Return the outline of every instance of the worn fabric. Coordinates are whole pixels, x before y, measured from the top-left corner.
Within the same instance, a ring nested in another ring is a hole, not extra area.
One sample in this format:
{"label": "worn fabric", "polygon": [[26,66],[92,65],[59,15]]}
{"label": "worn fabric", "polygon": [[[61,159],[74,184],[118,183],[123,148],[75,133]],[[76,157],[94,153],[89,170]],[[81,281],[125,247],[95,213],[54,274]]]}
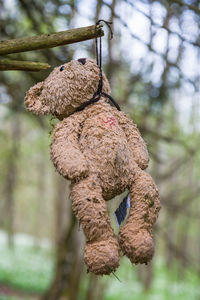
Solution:
{"label": "worn fabric", "polygon": [[[71,180],[71,192],[72,208],[82,227],[86,238],[85,255],[85,262],[89,271],[98,274],[109,274],[119,266],[119,250],[129,257],[132,263],[148,263],[152,258],[154,251],[152,232],[153,226],[156,221],[160,207],[159,195],[158,190],[152,178],[144,170],[148,167],[149,157],[146,145],[137,127],[127,115],[109,104],[107,98],[101,97],[97,103],[88,106],[82,111],[75,111],[81,104],[91,99],[97,88],[99,79],[99,68],[94,60],[87,59],[83,62],[79,61],[72,61],[56,68],[52,72],[43,82],[37,84],[28,91],[25,100],[25,104],[28,110],[36,114],[51,114],[57,117],[60,121],[54,130],[51,148],[51,159],[59,173],[67,179]],[[122,193],[127,189],[130,193],[130,212],[127,222],[120,230],[118,237],[116,237],[111,226],[105,202]],[[107,79],[103,73],[103,91],[110,94],[110,87]]]}

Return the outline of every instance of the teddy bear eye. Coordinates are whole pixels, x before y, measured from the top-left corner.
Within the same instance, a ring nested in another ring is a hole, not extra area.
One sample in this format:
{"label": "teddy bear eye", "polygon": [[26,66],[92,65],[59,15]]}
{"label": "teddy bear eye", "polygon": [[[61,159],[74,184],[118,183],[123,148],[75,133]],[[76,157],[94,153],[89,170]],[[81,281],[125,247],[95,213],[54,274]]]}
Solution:
{"label": "teddy bear eye", "polygon": [[64,66],[61,66],[60,71],[63,71],[64,70]]}

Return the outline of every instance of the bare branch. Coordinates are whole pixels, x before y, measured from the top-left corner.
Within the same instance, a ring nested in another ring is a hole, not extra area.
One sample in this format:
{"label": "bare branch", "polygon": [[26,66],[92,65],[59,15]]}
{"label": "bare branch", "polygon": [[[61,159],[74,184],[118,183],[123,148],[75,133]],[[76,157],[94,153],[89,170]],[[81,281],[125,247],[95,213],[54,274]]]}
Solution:
{"label": "bare branch", "polygon": [[174,2],[175,2],[181,6],[184,6],[191,10],[192,10],[198,14],[200,15],[200,10],[197,6],[190,4],[184,3],[183,1],[179,0],[174,0]]}
{"label": "bare branch", "polygon": [[[188,82],[193,85],[194,88],[196,92],[198,91],[198,87],[196,85],[194,81],[184,75],[180,67],[177,65],[168,61],[166,61],[166,58],[164,54],[158,51],[153,48],[152,47],[151,43],[146,42],[137,35],[133,33],[130,29],[128,25],[118,14],[114,13],[113,12],[114,17],[120,20],[120,21],[124,28],[125,27],[130,35],[133,39],[137,40],[147,47],[149,51],[162,58],[164,62],[165,62],[169,65],[167,66],[173,67],[177,69],[180,77],[182,79],[186,82]],[[111,8],[110,4],[103,2],[107,7]],[[190,43],[190,41],[182,38],[183,41]],[[176,33],[169,30],[168,31],[168,32],[176,34]],[[194,45],[200,47],[200,45],[198,44]],[[167,28],[166,26],[165,30]],[[161,27],[162,29],[162,26]]]}
{"label": "bare branch", "polygon": [[[22,38],[5,41],[0,41],[0,55],[3,55],[13,53],[23,52],[41,49],[57,47],[58,46],[79,42],[95,38],[95,25],[90,26],[78,28],[50,34],[44,34],[31,37]],[[102,29],[102,25],[98,25],[96,32],[98,37],[105,35]]]}
{"label": "bare branch", "polygon": [[4,60],[0,60],[0,71],[12,70],[16,70],[33,71],[37,71],[44,70],[50,67],[50,65],[46,63],[35,62],[25,61],[21,61],[5,59]]}
{"label": "bare branch", "polygon": [[161,25],[153,20],[149,15],[134,5],[134,3],[129,1],[130,0],[124,0],[124,2],[125,2],[131,6],[138,12],[150,20],[152,25],[160,29],[165,29],[168,33],[176,35],[180,40],[184,42],[200,48],[200,43],[196,42],[193,41],[185,38],[180,34],[177,32],[172,30],[165,25],[166,24]]}

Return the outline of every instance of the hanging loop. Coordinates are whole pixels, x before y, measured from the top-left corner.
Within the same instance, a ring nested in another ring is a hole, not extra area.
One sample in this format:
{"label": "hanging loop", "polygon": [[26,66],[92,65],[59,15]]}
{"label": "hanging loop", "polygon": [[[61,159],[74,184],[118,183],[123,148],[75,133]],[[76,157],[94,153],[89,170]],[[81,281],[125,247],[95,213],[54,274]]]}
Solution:
{"label": "hanging loop", "polygon": [[102,91],[103,87],[103,83],[102,64],[102,44],[101,35],[99,38],[99,46],[98,44],[97,27],[101,22],[103,22],[108,26],[110,33],[110,39],[114,38],[113,37],[113,32],[111,26],[112,22],[106,21],[102,19],[101,19],[96,22],[95,31],[95,43],[96,57],[96,61],[97,65],[99,68],[99,81],[97,90],[94,94],[92,98],[84,103],[75,110],[77,111],[81,111],[86,107],[91,104],[93,104],[99,101],[102,95],[103,96],[107,98],[108,98],[119,111],[121,110],[119,106],[111,96]]}
{"label": "hanging loop", "polygon": [[100,35],[100,40],[99,51],[98,48],[98,41],[97,30],[97,26],[102,22],[103,22],[108,26],[110,34],[110,41],[113,37],[113,32],[111,26],[112,22],[106,21],[102,19],[101,19],[96,22],[95,31],[95,43],[96,53],[96,57],[97,65],[99,65],[101,71],[102,67],[102,43],[101,37]]}
{"label": "hanging loop", "polygon": [[111,25],[114,23],[110,21],[106,21],[102,19],[101,19],[96,22],[96,26],[100,24],[102,22],[104,22],[108,27],[110,31],[110,39],[114,38],[113,37],[113,32],[111,26]]}
{"label": "hanging loop", "polygon": [[100,35],[99,42],[99,50],[98,47],[98,43],[97,30],[97,26],[102,22],[103,22],[108,26],[110,33],[110,39],[114,38],[113,37],[113,32],[111,26],[112,22],[106,21],[102,19],[101,19],[96,22],[95,33],[95,40],[96,56],[96,60],[97,64],[99,67],[100,71],[99,76],[100,76],[97,90],[93,96],[93,98],[97,97],[98,96],[97,102],[100,98],[99,96],[103,95],[103,96],[108,98],[115,106],[119,111],[120,109],[120,107],[119,106],[111,96],[103,92],[102,91],[103,87],[103,83],[102,64],[102,42],[101,37]]}

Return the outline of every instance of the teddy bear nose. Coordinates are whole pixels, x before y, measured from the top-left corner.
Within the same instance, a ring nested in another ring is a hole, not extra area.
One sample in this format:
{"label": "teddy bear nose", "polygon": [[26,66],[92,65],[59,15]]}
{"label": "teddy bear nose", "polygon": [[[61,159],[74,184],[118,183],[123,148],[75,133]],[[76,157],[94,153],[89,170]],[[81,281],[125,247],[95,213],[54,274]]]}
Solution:
{"label": "teddy bear nose", "polygon": [[78,59],[78,61],[84,65],[86,62],[86,58],[82,58]]}

